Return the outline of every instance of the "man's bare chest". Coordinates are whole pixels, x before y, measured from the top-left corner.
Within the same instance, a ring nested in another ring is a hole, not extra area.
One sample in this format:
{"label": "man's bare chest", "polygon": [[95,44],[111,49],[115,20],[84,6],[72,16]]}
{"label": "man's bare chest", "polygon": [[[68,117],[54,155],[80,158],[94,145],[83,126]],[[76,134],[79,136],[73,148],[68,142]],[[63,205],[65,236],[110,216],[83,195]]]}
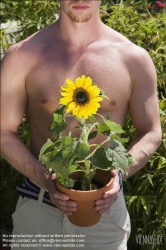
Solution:
{"label": "man's bare chest", "polygon": [[[113,109],[118,109],[126,104],[130,96],[131,92],[131,86],[129,74],[127,68],[121,59],[116,53],[112,53],[108,51],[102,50],[104,51],[96,51],[82,52],[74,54],[63,53],[47,54],[43,55],[42,60],[37,61],[35,65],[31,69],[27,77],[26,83],[26,87],[29,103],[35,103],[35,105],[42,107],[46,107],[51,110],[56,110],[58,103],[58,97],[60,97],[61,86],[65,84],[65,80],[68,78],[74,81],[78,77],[82,75],[88,76],[92,78],[93,82],[99,86],[105,93],[109,97],[109,102]],[[102,105],[104,109],[107,109],[108,101],[104,101]]]}

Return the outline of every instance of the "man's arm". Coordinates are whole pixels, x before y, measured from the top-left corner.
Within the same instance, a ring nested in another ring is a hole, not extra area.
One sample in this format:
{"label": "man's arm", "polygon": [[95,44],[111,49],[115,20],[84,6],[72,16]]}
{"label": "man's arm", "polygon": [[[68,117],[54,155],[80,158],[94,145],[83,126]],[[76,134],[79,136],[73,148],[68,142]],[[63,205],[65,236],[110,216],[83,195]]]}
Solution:
{"label": "man's arm", "polygon": [[160,144],[161,140],[161,129],[159,113],[159,108],[157,94],[157,87],[156,85],[157,81],[156,76],[156,72],[152,61],[147,52],[141,48],[135,46],[135,58],[133,58],[133,62],[131,68],[131,78],[133,83],[133,87],[131,97],[129,102],[129,106],[132,122],[136,130],[136,134],[135,138],[129,147],[129,153],[132,154],[135,159],[136,163],[130,166],[128,173],[128,177],[129,177],[141,169],[148,161],[156,150]]}
{"label": "man's arm", "polygon": [[[2,75],[1,86],[1,102],[2,107],[1,118],[1,143],[2,141],[1,152],[2,156],[15,168],[21,173],[26,176],[32,179],[43,187],[47,187],[44,181],[39,178],[40,172],[44,171],[44,166],[41,166],[35,158],[24,145],[19,139],[17,135],[17,130],[22,121],[22,119],[25,113],[27,102],[27,98],[25,86],[25,79],[26,75],[25,69],[27,65],[26,65],[24,57],[18,50],[16,45],[13,45],[8,51],[3,60],[2,65],[1,71]],[[24,58],[18,58],[22,56]]]}
{"label": "man's arm", "polygon": [[68,196],[59,192],[55,188],[54,180],[53,182],[49,177],[45,175],[47,169],[40,163],[38,161],[29,150],[19,139],[17,133],[18,126],[21,124],[23,117],[25,113],[27,102],[27,97],[25,84],[26,74],[28,67],[28,61],[27,63],[25,52],[21,52],[18,45],[13,45],[8,51],[5,56],[2,63],[1,74],[1,103],[2,107],[1,111],[1,155],[17,170],[24,175],[31,179],[45,189],[48,190],[52,201],[59,209],[68,214],[72,214],[71,213],[73,206],[75,207],[75,203],[68,201]]}
{"label": "man's arm", "polygon": [[[147,53],[142,49],[134,45],[133,52],[133,58],[130,58],[129,69],[130,74],[131,72],[131,80],[133,84],[132,93],[129,102],[129,107],[132,120],[134,126],[136,130],[136,134],[135,138],[129,147],[129,153],[133,155],[136,163],[129,167],[128,174],[123,173],[124,179],[129,177],[141,169],[145,165],[156,150],[160,144],[161,138],[161,130],[159,114],[159,108],[157,94],[156,78],[156,74],[154,66],[151,59]],[[106,212],[114,202],[118,196],[119,188],[118,176],[116,173],[112,173],[115,177],[114,185],[112,189],[104,194],[102,199],[96,201],[96,210],[102,213]],[[131,46],[130,49],[129,54],[131,53]]]}

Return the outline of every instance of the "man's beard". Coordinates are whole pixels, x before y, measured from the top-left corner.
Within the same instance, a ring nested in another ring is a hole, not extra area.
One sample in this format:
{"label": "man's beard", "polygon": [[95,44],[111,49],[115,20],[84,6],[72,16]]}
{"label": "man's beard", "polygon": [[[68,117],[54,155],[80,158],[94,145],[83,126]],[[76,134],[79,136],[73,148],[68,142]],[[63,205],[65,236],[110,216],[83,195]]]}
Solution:
{"label": "man's beard", "polygon": [[71,12],[73,11],[69,11],[67,14],[68,16],[71,20],[72,21],[78,23],[88,22],[92,16],[92,13],[89,13],[81,17],[79,15],[75,15]]}

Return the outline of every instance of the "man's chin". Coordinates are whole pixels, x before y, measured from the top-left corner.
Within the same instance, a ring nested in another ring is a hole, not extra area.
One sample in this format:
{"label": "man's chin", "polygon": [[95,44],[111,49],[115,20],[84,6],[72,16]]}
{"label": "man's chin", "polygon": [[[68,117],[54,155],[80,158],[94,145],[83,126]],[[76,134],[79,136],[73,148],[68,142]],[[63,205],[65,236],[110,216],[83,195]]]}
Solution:
{"label": "man's chin", "polygon": [[68,13],[68,18],[69,16],[70,20],[76,23],[83,23],[87,22],[91,19],[92,15],[91,13],[90,13],[86,15],[81,17],[82,16],[77,16],[72,14],[74,13]]}

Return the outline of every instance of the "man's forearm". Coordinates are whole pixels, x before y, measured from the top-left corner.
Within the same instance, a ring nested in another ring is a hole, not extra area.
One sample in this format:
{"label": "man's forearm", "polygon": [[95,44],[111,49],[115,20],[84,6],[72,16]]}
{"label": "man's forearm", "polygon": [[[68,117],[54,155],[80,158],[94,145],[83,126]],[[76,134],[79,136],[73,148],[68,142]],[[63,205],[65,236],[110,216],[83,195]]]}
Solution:
{"label": "man's forearm", "polygon": [[131,165],[128,170],[128,175],[124,174],[124,179],[126,179],[131,176],[142,168],[149,160],[156,150],[160,144],[161,140],[161,132],[160,130],[158,131],[152,131],[148,133],[140,134],[142,135],[137,135],[133,141],[130,145],[128,149],[128,152],[133,156],[135,160],[135,164]]}
{"label": "man's forearm", "polygon": [[46,178],[45,174],[46,172],[46,168],[40,163],[38,161],[29,150],[22,142],[15,133],[7,131],[3,131],[1,134],[1,144],[2,142],[1,150],[1,154],[9,163],[12,166],[22,174],[27,177],[31,179],[45,189],[47,189],[46,182]]}

